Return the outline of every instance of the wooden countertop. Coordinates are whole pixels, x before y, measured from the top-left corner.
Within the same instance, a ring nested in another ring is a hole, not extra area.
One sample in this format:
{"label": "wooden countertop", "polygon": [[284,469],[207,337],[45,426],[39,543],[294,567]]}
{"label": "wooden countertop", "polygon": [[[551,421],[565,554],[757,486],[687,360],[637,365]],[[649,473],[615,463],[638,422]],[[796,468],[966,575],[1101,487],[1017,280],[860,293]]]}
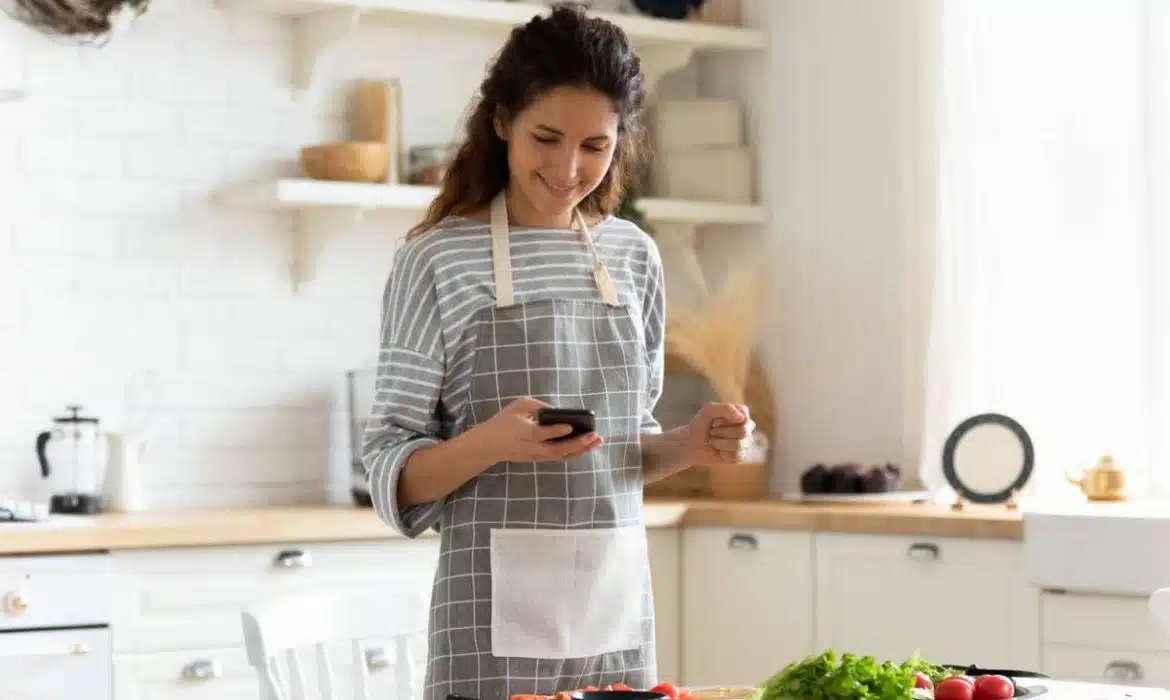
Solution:
{"label": "wooden countertop", "polygon": [[946,506],[929,503],[804,503],[780,501],[736,502],[682,501],[685,511],[682,522],[687,526],[715,526],[848,533],[1023,540],[1023,517],[1018,510],[987,506],[967,506],[958,512]]}
{"label": "wooden countertop", "polygon": [[[248,544],[386,539],[399,537],[370,510],[344,506],[283,506],[275,507],[169,510],[130,514],[107,514],[96,516],[54,516],[40,523],[0,523],[0,554],[68,552]],[[779,502],[649,501],[646,516],[648,527],[713,526],[835,532],[1008,539],[1022,539],[1023,525],[1019,512],[988,508],[957,511],[929,504],[806,504]]]}

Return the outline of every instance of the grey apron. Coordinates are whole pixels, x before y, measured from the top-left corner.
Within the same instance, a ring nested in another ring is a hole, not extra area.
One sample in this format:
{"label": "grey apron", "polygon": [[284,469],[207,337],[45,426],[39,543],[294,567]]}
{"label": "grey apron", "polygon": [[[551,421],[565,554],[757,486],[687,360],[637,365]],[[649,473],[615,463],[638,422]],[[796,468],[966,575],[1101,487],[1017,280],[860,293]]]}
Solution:
{"label": "grey apron", "polygon": [[566,462],[496,464],[450,495],[439,520],[441,550],[432,595],[425,699],[445,700],[449,693],[482,700],[506,700],[516,694],[544,694],[621,682],[644,689],[656,683],[653,602],[644,523],[639,432],[647,382],[646,351],[637,316],[621,303],[580,214],[574,216],[584,244],[591,250],[600,300],[545,299],[514,303],[506,205],[503,192],[491,204],[491,230],[497,306],[480,312],[467,426],[485,422],[514,399],[527,395],[557,407],[592,408],[604,444],[585,456]]}

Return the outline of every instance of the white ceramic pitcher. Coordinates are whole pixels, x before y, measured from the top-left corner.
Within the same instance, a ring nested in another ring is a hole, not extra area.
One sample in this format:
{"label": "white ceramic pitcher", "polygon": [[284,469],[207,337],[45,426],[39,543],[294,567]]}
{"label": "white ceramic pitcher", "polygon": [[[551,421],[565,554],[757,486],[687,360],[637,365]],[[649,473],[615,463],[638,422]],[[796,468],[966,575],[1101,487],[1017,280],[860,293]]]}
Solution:
{"label": "white ceramic pitcher", "polygon": [[102,490],[103,510],[110,512],[139,512],[146,508],[140,473],[140,465],[146,445],[145,440],[120,433],[107,433],[109,458]]}

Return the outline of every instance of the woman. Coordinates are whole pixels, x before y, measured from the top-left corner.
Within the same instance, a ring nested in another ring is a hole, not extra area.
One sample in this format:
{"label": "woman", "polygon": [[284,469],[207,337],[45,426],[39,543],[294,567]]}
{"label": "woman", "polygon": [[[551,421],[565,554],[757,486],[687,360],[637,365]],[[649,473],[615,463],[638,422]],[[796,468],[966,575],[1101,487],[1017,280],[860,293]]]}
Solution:
{"label": "woman", "polygon": [[[445,175],[440,194],[397,254],[386,290],[375,401],[363,452],[378,515],[410,538],[433,526],[440,531],[440,555],[432,595],[425,698],[443,700],[450,694],[490,700],[621,682],[645,689],[656,682],[653,611],[643,515],[642,485],[698,463],[738,462],[754,428],[743,406],[709,404],[685,427],[663,433],[651,412],[662,390],[664,295],[661,261],[653,241],[636,226],[612,216],[635,157],[645,90],[639,60],[619,28],[573,8],[561,7],[514,30],[483,83],[462,145]],[[544,406],[592,409],[597,431],[567,439],[569,426],[539,426],[533,413]]]}

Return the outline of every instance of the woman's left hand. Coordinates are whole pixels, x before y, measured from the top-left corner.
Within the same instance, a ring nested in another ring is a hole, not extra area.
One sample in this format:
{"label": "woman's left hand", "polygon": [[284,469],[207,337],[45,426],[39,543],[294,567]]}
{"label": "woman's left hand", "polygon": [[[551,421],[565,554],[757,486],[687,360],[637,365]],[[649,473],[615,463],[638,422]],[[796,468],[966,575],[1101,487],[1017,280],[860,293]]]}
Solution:
{"label": "woman's left hand", "polygon": [[751,445],[755,425],[751,418],[747,407],[742,405],[719,403],[707,403],[687,425],[688,441],[694,455],[694,463],[702,465],[725,463],[738,463],[744,461],[748,449]]}

